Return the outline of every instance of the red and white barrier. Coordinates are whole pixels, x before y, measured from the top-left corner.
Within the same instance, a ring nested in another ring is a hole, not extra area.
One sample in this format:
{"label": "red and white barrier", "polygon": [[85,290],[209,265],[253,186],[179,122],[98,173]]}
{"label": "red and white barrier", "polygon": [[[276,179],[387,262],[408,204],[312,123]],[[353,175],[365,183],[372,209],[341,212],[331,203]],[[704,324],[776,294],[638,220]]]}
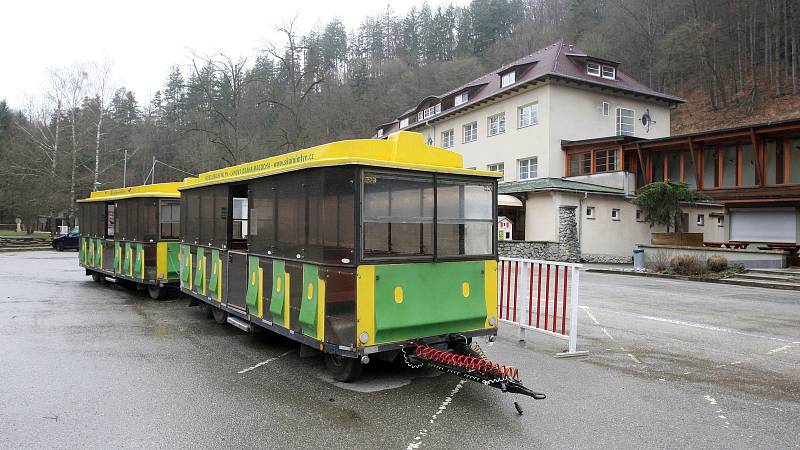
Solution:
{"label": "red and white barrier", "polygon": [[575,356],[587,354],[576,350],[577,338],[577,322],[579,298],[579,272],[580,264],[500,257],[498,268],[498,314],[500,321],[519,327],[521,341],[527,328],[552,336],[568,340],[569,344],[568,350],[556,356]]}

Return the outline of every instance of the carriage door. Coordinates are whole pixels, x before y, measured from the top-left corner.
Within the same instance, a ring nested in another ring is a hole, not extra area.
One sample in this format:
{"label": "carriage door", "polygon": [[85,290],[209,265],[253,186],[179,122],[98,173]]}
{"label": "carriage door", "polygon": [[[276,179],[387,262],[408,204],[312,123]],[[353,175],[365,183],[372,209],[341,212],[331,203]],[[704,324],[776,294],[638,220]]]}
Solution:
{"label": "carriage door", "polygon": [[227,215],[228,227],[229,266],[228,275],[228,305],[246,310],[246,296],[248,280],[248,244],[247,240],[248,234],[248,190],[246,184],[230,185],[228,207],[229,214]]}

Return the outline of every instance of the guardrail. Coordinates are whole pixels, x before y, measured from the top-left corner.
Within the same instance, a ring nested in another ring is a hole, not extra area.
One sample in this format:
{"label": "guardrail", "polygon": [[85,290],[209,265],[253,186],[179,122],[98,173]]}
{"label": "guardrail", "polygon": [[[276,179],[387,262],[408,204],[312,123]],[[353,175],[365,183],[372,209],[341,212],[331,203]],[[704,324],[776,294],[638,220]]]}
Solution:
{"label": "guardrail", "polygon": [[568,350],[555,355],[561,357],[586,355],[586,351],[577,351],[577,325],[580,283],[579,272],[582,264],[500,257],[498,272],[499,293],[498,306],[498,316],[500,320],[518,327],[521,341],[525,339],[525,330],[532,330],[563,339],[568,340]]}

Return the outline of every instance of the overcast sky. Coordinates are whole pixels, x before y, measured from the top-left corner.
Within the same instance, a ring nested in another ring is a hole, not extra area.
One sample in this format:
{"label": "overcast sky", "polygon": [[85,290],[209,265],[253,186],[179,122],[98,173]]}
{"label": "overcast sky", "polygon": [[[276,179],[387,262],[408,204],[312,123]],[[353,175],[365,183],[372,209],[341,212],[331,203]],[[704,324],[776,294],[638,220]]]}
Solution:
{"label": "overcast sky", "polygon": [[[397,14],[404,14],[411,6],[423,4],[423,0],[263,0],[254,2],[238,0],[159,0],[139,0],[132,2],[113,0],[11,0],[3,3],[0,22],[3,38],[0,72],[0,99],[6,99],[11,107],[19,108],[30,98],[40,97],[44,89],[50,68],[69,65],[75,62],[99,62],[107,58],[112,62],[114,84],[134,91],[141,103],[145,101],[163,84],[171,64],[187,65],[193,50],[201,54],[223,53],[239,56],[254,56],[263,43],[276,38],[276,28],[298,17],[295,27],[302,33],[337,16],[350,29],[357,26],[365,16],[382,12],[389,4]],[[444,4],[466,4],[467,0],[427,0],[432,7]]]}

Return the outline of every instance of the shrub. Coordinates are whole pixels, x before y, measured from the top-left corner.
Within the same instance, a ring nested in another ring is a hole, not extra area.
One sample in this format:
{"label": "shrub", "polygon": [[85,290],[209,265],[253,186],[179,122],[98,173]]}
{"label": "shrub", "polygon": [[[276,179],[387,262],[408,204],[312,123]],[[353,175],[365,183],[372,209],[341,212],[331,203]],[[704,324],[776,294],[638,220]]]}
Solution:
{"label": "shrub", "polygon": [[682,275],[701,275],[707,272],[707,268],[705,263],[699,256],[685,255],[677,255],[671,259],[669,264],[670,270],[674,273]]}
{"label": "shrub", "polygon": [[713,255],[708,258],[706,263],[709,271],[714,272],[719,272],[727,270],[729,267],[728,260],[723,256]]}
{"label": "shrub", "polygon": [[653,272],[665,272],[669,267],[669,262],[670,262],[668,254],[665,252],[660,250],[650,257],[645,265],[647,270]]}

